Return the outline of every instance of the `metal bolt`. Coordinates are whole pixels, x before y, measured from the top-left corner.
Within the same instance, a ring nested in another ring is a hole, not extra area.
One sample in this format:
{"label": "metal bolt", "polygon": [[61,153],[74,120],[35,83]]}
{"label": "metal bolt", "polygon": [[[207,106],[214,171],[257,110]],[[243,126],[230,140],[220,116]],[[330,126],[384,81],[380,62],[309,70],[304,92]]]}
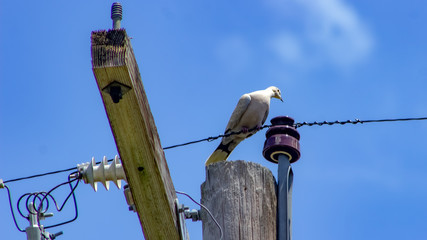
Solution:
{"label": "metal bolt", "polygon": [[121,29],[120,22],[122,19],[122,5],[118,2],[114,2],[111,8],[111,18],[113,21],[113,29]]}
{"label": "metal bolt", "polygon": [[194,222],[201,220],[201,215],[200,210],[192,209],[194,210],[189,210],[189,208],[188,207],[184,207],[184,214],[186,219],[192,219],[193,223]]}

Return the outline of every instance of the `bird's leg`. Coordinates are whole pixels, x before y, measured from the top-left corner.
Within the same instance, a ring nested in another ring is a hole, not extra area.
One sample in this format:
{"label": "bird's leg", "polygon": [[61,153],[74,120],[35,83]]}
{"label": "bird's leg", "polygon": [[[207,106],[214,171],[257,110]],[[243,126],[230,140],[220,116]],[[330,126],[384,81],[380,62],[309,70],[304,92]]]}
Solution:
{"label": "bird's leg", "polygon": [[248,133],[249,130],[248,127],[243,126],[241,130],[243,134],[244,133]]}

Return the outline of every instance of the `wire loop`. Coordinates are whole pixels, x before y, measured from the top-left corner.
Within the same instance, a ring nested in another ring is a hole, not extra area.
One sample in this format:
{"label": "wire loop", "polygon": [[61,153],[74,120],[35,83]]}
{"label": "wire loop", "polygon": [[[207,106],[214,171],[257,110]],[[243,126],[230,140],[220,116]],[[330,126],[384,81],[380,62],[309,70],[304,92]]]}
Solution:
{"label": "wire loop", "polygon": [[[77,219],[78,215],[77,200],[76,202],[75,191],[80,181],[79,177],[72,180],[70,178],[71,175],[78,173],[79,172],[74,172],[68,175],[68,181],[67,181],[56,186],[47,192],[41,191],[43,192],[26,193],[21,196],[18,200],[16,206],[19,213],[22,217],[28,220],[28,216],[24,215],[21,209],[21,201],[25,200],[25,208],[29,214],[35,215],[37,218],[38,225],[42,233],[40,221],[40,217],[44,215],[48,210],[50,205],[50,201],[53,202],[55,207],[58,212],[62,211],[64,207],[72,195],[74,206],[75,216],[70,220],[59,223],[54,225],[44,226],[44,229],[55,227],[69,223]],[[70,192],[60,207],[56,200],[52,194],[52,192],[62,186],[68,184],[70,188]],[[15,214],[12,206],[12,202],[11,195],[9,187],[6,184],[5,187],[7,190],[9,198],[9,203],[11,212],[16,228],[21,232],[25,232],[25,230],[21,229],[17,223]],[[76,181],[76,185],[71,184]]]}

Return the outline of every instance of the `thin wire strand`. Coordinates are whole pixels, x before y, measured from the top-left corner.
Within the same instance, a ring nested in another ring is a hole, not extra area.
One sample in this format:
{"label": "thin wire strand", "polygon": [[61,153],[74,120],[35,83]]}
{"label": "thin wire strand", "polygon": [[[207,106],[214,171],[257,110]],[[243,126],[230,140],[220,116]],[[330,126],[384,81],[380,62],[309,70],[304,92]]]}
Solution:
{"label": "thin wire strand", "polygon": [[[38,174],[25,177],[23,177],[12,179],[5,181],[4,180],[4,184],[17,181],[25,180],[39,177],[46,176],[54,174],[63,173],[61,172],[66,172],[74,170],[78,169],[76,168],[78,167],[74,167],[70,168],[61,170],[54,171]],[[109,159],[108,162],[111,162],[115,159]],[[98,162],[96,162],[96,164],[100,164],[102,162],[100,161]]]}
{"label": "thin wire strand", "polygon": [[15,225],[18,230],[18,231],[23,232],[25,232],[25,230],[21,229],[18,224],[16,219],[14,211],[12,206],[12,202],[10,190],[8,186],[6,185],[3,186],[6,188],[6,189],[8,193],[9,204],[11,212],[14,222]]}
{"label": "thin wire strand", "polygon": [[205,209],[212,219],[219,229],[220,231],[220,239],[223,239],[223,232],[222,228],[213,215],[207,207],[193,199],[190,195],[184,192],[176,191],[174,191],[178,194],[184,195],[186,196],[192,201],[196,204]]}
{"label": "thin wire strand", "polygon": [[[58,211],[62,211],[63,208],[70,197],[71,195],[73,198],[75,212],[75,215],[73,219],[56,224],[43,227],[46,229],[55,227],[70,223],[74,221],[78,218],[78,212],[77,201],[75,195],[75,190],[79,184],[80,180],[80,176],[72,180],[70,180],[71,175],[79,172],[74,172],[68,175],[68,182],[66,182],[70,187],[71,192],[70,193],[64,201],[62,205],[59,209],[58,209],[57,205],[56,207]],[[76,181],[77,179],[77,181],[74,187],[73,187],[71,182]],[[54,188],[48,192],[49,195],[54,189],[56,188]],[[56,205],[56,200],[55,203]]]}
{"label": "thin wire strand", "polygon": [[[47,192],[43,192],[27,193],[22,195],[17,202],[17,208],[19,213],[23,218],[28,219],[28,217],[23,214],[20,208],[20,202],[26,197],[25,203],[25,207],[28,213],[28,214],[32,214],[37,216],[37,223],[39,227],[41,232],[43,232],[43,229],[41,229],[40,219],[39,217],[49,209],[49,198],[54,202],[55,207],[58,212],[62,211],[64,207],[72,195],[72,197],[74,204],[75,216],[70,220],[59,223],[54,225],[44,226],[44,229],[60,226],[75,221],[78,217],[78,211],[77,202],[75,194],[75,191],[81,179],[81,177],[78,171],[74,171],[68,175],[68,181],[57,185],[51,189]],[[70,192],[61,205],[59,206],[52,194],[53,191],[66,184],[68,184],[70,188]],[[8,192],[9,199],[9,203],[14,222],[16,227],[19,231],[24,232],[18,225],[12,205],[12,201],[10,191],[8,187],[4,185]],[[75,179],[71,180],[71,176],[77,173],[78,174]],[[34,206],[34,210],[29,208],[30,203]],[[71,184],[76,181],[76,185]],[[36,202],[40,202],[37,205]]]}
{"label": "thin wire strand", "polygon": [[[243,133],[243,131],[239,131],[237,132],[231,132],[223,134],[217,135],[218,136],[213,136],[206,138],[198,140],[188,142],[180,144],[164,147],[163,150],[165,150],[173,148],[180,147],[192,144],[201,142],[206,141],[210,142],[219,138],[226,137]],[[260,130],[272,126],[270,125],[265,125],[261,127],[257,129],[258,128],[253,128],[248,130],[248,132],[251,132]]]}
{"label": "thin wire strand", "polygon": [[[294,123],[294,127],[298,128],[304,126],[311,126],[318,125],[316,126],[331,125],[338,125],[353,124],[374,123],[389,122],[408,121],[427,120],[427,117],[421,117],[417,118],[404,118],[388,119],[366,120],[361,120],[357,119],[353,120],[339,121],[303,122]],[[210,142],[220,138],[240,134],[244,131],[240,131],[238,132],[232,132],[209,137],[198,140],[188,142],[180,144],[164,147],[163,150],[166,150],[193,144],[206,141]],[[7,183],[29,179],[34,178],[65,172],[71,171],[76,169],[76,167],[55,171],[39,174],[34,175],[26,177],[22,177],[5,181],[4,180],[5,185]],[[265,125],[258,129],[255,128],[248,131],[249,132],[255,131],[270,127],[273,125]],[[112,159],[107,161],[110,162],[114,160]],[[95,162],[98,164],[102,162]]]}
{"label": "thin wire strand", "polygon": [[356,120],[336,121],[326,121],[316,122],[318,121],[308,123],[308,122],[297,123],[293,125],[298,128],[298,127],[305,126],[311,126],[318,125],[316,126],[329,125],[333,125],[340,124],[338,125],[353,124],[373,123],[390,122],[413,121],[427,120],[427,117],[421,117],[417,118],[406,118],[386,119],[366,120],[354,119]]}
{"label": "thin wire strand", "polygon": [[[360,119],[341,121],[326,121],[316,122],[318,121],[312,122],[299,122],[294,124],[294,127],[298,128],[304,126],[312,126],[316,125],[320,126],[325,125],[334,125],[338,124],[342,125],[347,124],[355,124],[372,123],[389,122],[406,121],[427,120],[427,117],[421,117],[417,118],[405,118],[389,119],[367,120],[360,120]],[[232,132],[202,139],[189,142],[181,144],[174,145],[163,148],[165,150],[169,149],[188,145],[205,141],[212,141],[222,137],[226,137],[234,135],[240,134],[243,132],[241,131],[237,132]],[[258,129],[254,128],[249,130],[249,132],[271,127],[273,125],[265,125]]]}
{"label": "thin wire strand", "polygon": [[8,183],[18,181],[34,178],[50,175],[60,173],[69,171],[77,169],[75,168],[77,167],[72,167],[74,168],[71,168],[60,170],[38,174],[25,177],[23,177],[12,179],[5,181],[4,182],[4,183]]}

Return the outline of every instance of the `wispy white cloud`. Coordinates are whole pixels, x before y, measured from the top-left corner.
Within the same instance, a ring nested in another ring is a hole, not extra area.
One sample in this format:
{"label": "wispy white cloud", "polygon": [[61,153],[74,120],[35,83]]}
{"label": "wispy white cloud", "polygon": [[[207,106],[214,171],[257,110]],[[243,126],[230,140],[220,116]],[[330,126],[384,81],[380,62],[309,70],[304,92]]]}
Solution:
{"label": "wispy white cloud", "polygon": [[343,67],[354,65],[366,59],[372,51],[374,43],[374,39],[367,26],[362,20],[354,9],[343,0],[323,0],[319,1],[305,0],[271,0],[269,4],[273,5],[276,13],[282,15],[288,20],[294,22],[301,22],[301,29],[285,29],[273,36],[269,42],[271,46],[284,61],[288,63],[298,63],[302,60],[312,63],[321,64],[327,63]]}
{"label": "wispy white cloud", "polygon": [[273,38],[270,40],[269,44],[277,53],[283,60],[289,63],[300,63],[303,59],[303,55],[301,43],[299,39],[293,34],[288,32],[281,32],[281,33],[277,35]]}

